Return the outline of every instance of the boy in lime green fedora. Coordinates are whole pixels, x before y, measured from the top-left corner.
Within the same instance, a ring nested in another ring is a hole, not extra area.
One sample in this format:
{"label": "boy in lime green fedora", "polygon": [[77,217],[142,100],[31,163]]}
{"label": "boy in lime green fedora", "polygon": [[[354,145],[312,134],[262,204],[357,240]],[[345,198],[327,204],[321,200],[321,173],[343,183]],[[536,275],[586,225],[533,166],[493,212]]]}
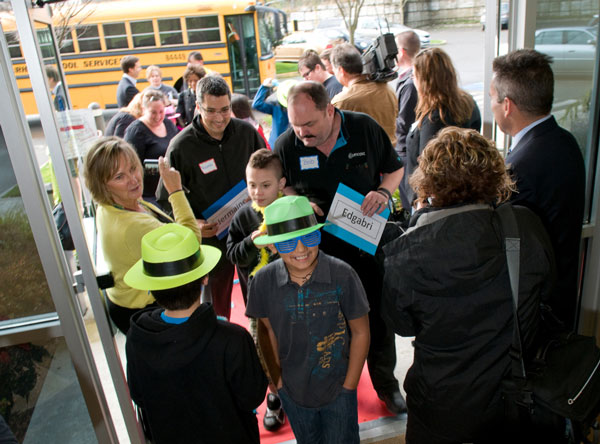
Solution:
{"label": "boy in lime green fedora", "polygon": [[318,224],[308,198],[301,196],[287,196],[276,200],[266,208],[264,214],[267,234],[254,239],[256,245],[273,244],[281,258],[261,268],[250,282],[246,315],[259,318],[269,330],[268,341],[260,347],[271,347],[279,360],[281,377],[275,383],[298,444],[317,442],[348,444],[359,443],[356,389],[369,347],[368,302],[362,285],[355,271],[344,262],[319,251],[320,229],[324,224]]}
{"label": "boy in lime green fedora", "polygon": [[208,274],[218,263],[221,253],[217,248],[200,245],[192,230],[177,224],[165,224],[142,237],[142,258],[125,275],[124,282],[133,288],[151,291],[161,308],[151,308],[138,312],[132,317],[126,345],[127,363],[127,376],[131,397],[142,412],[147,433],[154,443],[222,442],[227,443],[259,443],[258,425],[254,411],[261,403],[265,396],[267,381],[259,361],[252,338],[244,328],[217,319],[212,304],[200,302],[200,295]]}

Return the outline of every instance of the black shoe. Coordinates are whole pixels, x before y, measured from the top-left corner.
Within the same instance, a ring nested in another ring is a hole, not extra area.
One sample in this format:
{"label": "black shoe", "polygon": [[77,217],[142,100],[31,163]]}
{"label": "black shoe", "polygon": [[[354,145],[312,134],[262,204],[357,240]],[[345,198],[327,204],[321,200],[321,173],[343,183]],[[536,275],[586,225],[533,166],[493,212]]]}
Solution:
{"label": "black shoe", "polygon": [[378,393],[378,397],[385,403],[387,409],[392,413],[396,415],[407,412],[407,408],[405,400],[400,391],[396,390],[397,391],[382,393]]}
{"label": "black shoe", "polygon": [[277,431],[285,422],[285,414],[282,408],[280,398],[276,394],[270,393],[267,396],[267,409],[265,415],[263,419],[263,424],[265,429],[272,432]]}

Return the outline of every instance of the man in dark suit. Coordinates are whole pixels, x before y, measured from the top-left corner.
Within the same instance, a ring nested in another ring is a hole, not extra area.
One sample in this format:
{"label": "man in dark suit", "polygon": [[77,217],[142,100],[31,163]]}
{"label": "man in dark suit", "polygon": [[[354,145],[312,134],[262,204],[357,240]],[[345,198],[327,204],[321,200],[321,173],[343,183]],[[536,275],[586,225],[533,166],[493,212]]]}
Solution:
{"label": "man in dark suit", "polygon": [[555,288],[548,303],[556,314],[570,329],[575,327],[578,292],[579,253],[584,209],[585,183],[585,170],[583,158],[575,139],[566,129],[560,128],[551,113],[553,99],[554,77],[550,66],[551,58],[534,50],[522,49],[497,58],[493,62],[494,74],[490,90],[493,113],[500,128],[514,139],[505,161],[510,169],[518,191],[511,198],[513,204],[527,206],[539,215],[547,230],[554,248],[557,268]]}
{"label": "man in dark suit", "polygon": [[56,67],[52,65],[46,65],[45,69],[49,86],[53,96],[53,101],[54,107],[56,111],[64,111],[68,108],[66,96],[58,71]]}
{"label": "man in dark suit", "polygon": [[136,80],[140,73],[142,68],[138,57],[129,55],[121,58],[121,66],[123,73],[123,75],[118,85],[117,94],[117,103],[119,108],[126,107],[133,98],[139,91],[136,87]]}
{"label": "man in dark suit", "polygon": [[[404,164],[406,164],[407,151],[406,144],[407,136],[416,118],[416,108],[418,100],[418,94],[413,79],[413,72],[414,58],[421,49],[421,44],[418,35],[413,31],[409,30],[396,35],[395,38],[398,50],[396,60],[398,68],[398,78],[394,85],[394,89],[398,100],[398,114],[396,118],[396,144],[395,149]],[[403,208],[410,211],[411,203],[408,198],[409,192],[408,193],[409,186],[407,182],[408,175],[404,173],[399,189]]]}

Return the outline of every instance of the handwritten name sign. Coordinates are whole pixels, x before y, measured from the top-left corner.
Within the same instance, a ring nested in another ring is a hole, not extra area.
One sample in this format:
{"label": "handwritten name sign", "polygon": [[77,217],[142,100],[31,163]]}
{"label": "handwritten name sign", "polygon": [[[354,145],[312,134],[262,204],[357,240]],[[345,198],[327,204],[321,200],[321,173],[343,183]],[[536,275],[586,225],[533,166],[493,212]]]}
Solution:
{"label": "handwritten name sign", "polygon": [[222,240],[228,233],[228,229],[232,219],[235,214],[249,199],[245,182],[242,180],[224,195],[203,212],[202,214],[208,223],[217,223],[217,238]]}
{"label": "handwritten name sign", "polygon": [[376,214],[371,217],[363,215],[361,210],[361,206],[364,196],[352,189],[340,183],[334,197],[327,219],[328,224],[322,229],[374,256],[390,213],[388,209],[384,210],[380,215]]}

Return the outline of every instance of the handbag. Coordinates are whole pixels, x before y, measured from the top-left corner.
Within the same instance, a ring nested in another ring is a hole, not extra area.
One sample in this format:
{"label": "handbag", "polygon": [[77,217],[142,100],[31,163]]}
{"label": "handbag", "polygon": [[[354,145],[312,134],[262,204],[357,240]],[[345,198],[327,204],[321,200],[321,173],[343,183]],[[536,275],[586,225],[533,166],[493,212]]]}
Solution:
{"label": "handbag", "polygon": [[[548,430],[552,428],[558,431],[565,421],[571,422],[571,430],[578,440],[585,437],[585,431],[595,420],[600,411],[600,350],[597,346],[595,338],[568,332],[563,329],[549,328],[543,330],[542,338],[535,354],[525,363],[523,354],[518,312],[519,268],[520,243],[517,222],[511,205],[506,204],[497,208],[505,240],[505,247],[513,304],[513,341],[510,353],[511,359],[511,373],[508,379],[503,385],[505,389],[505,399],[517,405],[509,405],[509,410],[516,407],[519,411],[516,415],[519,421]],[[544,306],[542,320],[546,325],[551,314]]]}

